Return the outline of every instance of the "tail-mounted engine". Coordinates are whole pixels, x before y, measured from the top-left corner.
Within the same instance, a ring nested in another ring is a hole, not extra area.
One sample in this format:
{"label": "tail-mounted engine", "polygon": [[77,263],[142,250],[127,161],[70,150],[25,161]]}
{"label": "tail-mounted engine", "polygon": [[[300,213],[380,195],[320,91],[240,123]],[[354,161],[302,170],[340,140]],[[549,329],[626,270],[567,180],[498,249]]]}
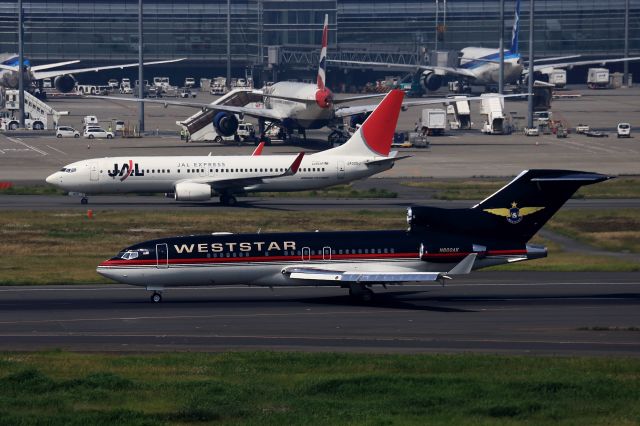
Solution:
{"label": "tail-mounted engine", "polygon": [[238,120],[235,114],[223,111],[220,111],[214,116],[213,121],[213,125],[219,135],[225,136],[225,137],[234,135],[238,128]]}

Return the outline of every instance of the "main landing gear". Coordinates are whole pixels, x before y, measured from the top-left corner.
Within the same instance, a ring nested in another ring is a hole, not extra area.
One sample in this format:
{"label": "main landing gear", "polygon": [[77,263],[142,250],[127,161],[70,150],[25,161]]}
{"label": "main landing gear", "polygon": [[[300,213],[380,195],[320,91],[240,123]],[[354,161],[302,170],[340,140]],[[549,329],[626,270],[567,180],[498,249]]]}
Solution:
{"label": "main landing gear", "polygon": [[358,283],[352,283],[349,288],[349,296],[353,299],[360,302],[369,303],[373,301],[375,294],[373,291],[362,284]]}
{"label": "main landing gear", "polygon": [[82,205],[84,205],[88,204],[88,198],[85,196],[83,196],[80,201]]}
{"label": "main landing gear", "polygon": [[237,203],[237,199],[231,194],[224,193],[220,195],[220,202],[222,205],[229,206],[235,206]]}
{"label": "main landing gear", "polygon": [[147,285],[146,290],[151,291],[153,292],[150,298],[151,302],[154,303],[160,303],[162,300],[162,292],[164,288],[163,286],[148,286]]}

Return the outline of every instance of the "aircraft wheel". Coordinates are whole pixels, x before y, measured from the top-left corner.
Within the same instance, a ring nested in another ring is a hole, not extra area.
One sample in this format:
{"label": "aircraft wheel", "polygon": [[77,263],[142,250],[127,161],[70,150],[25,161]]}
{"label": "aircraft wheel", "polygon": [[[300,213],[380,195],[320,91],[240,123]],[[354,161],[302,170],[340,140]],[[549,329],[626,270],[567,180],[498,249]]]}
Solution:
{"label": "aircraft wheel", "polygon": [[219,143],[223,142],[222,141],[222,137],[220,136],[216,136],[214,140],[214,142]]}
{"label": "aircraft wheel", "polygon": [[81,200],[81,204],[84,205],[88,204],[88,199],[85,197],[84,196]]}
{"label": "aircraft wheel", "polygon": [[156,292],[154,292],[150,298],[153,303],[160,303],[162,300],[162,296],[160,293]]}
{"label": "aircraft wheel", "polygon": [[220,197],[220,201],[222,205],[229,206],[235,206],[237,203],[237,199],[232,195],[226,194],[222,194]]}

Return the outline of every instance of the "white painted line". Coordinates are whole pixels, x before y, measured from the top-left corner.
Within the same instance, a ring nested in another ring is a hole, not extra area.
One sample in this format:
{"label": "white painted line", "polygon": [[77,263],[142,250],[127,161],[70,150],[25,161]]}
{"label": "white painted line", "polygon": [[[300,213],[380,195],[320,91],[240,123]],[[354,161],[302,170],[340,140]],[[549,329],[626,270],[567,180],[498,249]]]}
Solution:
{"label": "white painted line", "polygon": [[53,150],[58,152],[64,155],[68,155],[68,154],[56,148],[49,145],[45,145],[48,147]]}
{"label": "white painted line", "polygon": [[9,137],[7,138],[17,144],[19,144],[44,156],[48,155],[47,152],[41,150],[28,144],[27,144],[18,138],[15,138]]}

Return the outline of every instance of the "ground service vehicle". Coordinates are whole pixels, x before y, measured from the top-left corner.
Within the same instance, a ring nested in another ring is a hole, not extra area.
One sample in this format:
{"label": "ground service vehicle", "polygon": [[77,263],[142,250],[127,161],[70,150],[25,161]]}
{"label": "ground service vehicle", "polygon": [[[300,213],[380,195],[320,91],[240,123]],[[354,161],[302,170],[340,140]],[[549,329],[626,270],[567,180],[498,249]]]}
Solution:
{"label": "ground service vehicle", "polygon": [[624,137],[629,138],[631,137],[631,127],[629,123],[619,123],[617,126],[617,137],[620,138]]}
{"label": "ground service vehicle", "polygon": [[582,124],[578,124],[576,127],[576,133],[579,134],[583,134],[589,131],[590,131],[590,126]]}
{"label": "ground service vehicle", "polygon": [[588,71],[587,85],[589,89],[607,88],[609,85],[609,70],[605,68],[590,68]]}
{"label": "ground service vehicle", "polygon": [[81,133],[72,127],[65,126],[61,126],[57,128],[56,132],[56,136],[57,138],[70,137],[79,138]]}
{"label": "ground service vehicle", "polygon": [[101,128],[97,127],[88,127],[84,132],[83,136],[88,139],[101,138],[112,139],[114,136],[113,132],[109,132]]}
{"label": "ground service vehicle", "polygon": [[446,111],[442,109],[422,109],[420,128],[426,128],[429,135],[442,135],[445,133],[446,125]]}

